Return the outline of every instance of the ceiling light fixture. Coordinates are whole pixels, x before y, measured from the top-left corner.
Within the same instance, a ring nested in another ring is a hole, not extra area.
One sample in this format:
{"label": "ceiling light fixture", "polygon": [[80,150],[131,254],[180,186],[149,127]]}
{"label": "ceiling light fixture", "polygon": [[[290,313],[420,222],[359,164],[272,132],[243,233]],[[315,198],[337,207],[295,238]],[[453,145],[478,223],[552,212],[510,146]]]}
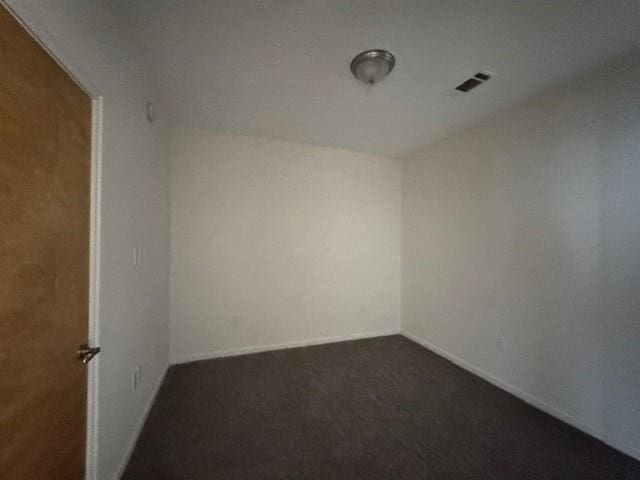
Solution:
{"label": "ceiling light fixture", "polygon": [[395,58],[391,53],[385,50],[375,49],[371,49],[363,52],[357,55],[351,62],[351,70],[354,76],[361,81],[368,84],[373,84],[377,83],[386,77],[395,66]]}

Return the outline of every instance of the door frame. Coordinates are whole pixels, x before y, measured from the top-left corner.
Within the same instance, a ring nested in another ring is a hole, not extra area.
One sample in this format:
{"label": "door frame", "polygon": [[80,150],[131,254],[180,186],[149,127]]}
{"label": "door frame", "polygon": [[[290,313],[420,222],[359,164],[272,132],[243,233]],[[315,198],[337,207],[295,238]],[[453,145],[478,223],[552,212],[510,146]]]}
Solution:
{"label": "door frame", "polygon": [[[102,184],[103,132],[103,117],[104,103],[103,96],[95,84],[83,70],[81,64],[72,51],[66,48],[64,42],[52,35],[37,13],[28,6],[26,1],[14,0],[0,0],[0,4],[6,8],[30,34],[68,74],[91,99],[92,103],[90,192],[90,229],[88,323],[88,341],[90,345],[100,345],[100,256]],[[85,468],[85,480],[97,480],[98,447],[99,377],[100,355],[98,355],[87,365],[87,402]]]}

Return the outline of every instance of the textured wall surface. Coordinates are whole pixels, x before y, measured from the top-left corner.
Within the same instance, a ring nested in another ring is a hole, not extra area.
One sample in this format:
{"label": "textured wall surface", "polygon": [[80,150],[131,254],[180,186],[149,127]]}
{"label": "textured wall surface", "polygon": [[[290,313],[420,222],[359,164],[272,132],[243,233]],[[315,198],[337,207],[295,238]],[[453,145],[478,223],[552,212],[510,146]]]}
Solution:
{"label": "textured wall surface", "polygon": [[640,269],[640,96],[636,93],[640,74],[639,55],[632,55],[566,86],[562,86],[406,159],[403,198],[403,329],[515,390],[621,449],[640,457]]}
{"label": "textured wall surface", "polygon": [[173,360],[184,360],[207,354],[243,348],[397,330],[400,325],[400,285],[401,165],[399,161],[340,150],[241,136],[221,135],[183,129],[175,132],[172,152],[171,303],[171,355]]}

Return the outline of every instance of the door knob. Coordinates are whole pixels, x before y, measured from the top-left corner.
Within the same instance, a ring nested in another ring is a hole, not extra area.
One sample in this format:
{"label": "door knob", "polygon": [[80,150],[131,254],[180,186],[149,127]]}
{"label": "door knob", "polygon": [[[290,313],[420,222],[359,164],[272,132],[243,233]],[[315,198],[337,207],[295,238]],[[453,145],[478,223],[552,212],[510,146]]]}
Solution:
{"label": "door knob", "polygon": [[92,358],[100,352],[100,347],[89,347],[85,344],[79,346],[79,348],[77,352],[77,356],[79,360],[81,360],[83,364],[87,364]]}

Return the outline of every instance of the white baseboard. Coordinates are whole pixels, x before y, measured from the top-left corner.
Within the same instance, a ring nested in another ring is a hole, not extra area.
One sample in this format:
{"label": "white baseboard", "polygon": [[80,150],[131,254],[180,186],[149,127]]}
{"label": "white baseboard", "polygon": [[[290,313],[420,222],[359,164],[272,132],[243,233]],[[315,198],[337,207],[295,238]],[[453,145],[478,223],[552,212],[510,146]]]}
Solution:
{"label": "white baseboard", "polygon": [[389,329],[380,331],[351,334],[287,342],[267,345],[253,346],[207,352],[202,352],[190,354],[184,354],[172,356],[171,360],[171,364],[180,364],[223,357],[243,355],[268,351],[285,349],[325,344],[360,339],[394,335],[400,334],[400,329]]}
{"label": "white baseboard", "polygon": [[418,344],[492,384],[501,389],[517,397],[532,406],[600,440],[610,446],[636,459],[640,460],[640,450],[634,448],[628,445],[623,445],[612,439],[605,433],[581,422],[569,414],[520,389],[451,353],[444,350],[421,338],[405,330],[400,330],[402,335]]}
{"label": "white baseboard", "polygon": [[139,421],[130,440],[120,465],[114,477],[114,480],[119,480],[123,475],[132,453],[153,405],[170,365],[166,365],[158,381],[153,390],[142,416]]}

